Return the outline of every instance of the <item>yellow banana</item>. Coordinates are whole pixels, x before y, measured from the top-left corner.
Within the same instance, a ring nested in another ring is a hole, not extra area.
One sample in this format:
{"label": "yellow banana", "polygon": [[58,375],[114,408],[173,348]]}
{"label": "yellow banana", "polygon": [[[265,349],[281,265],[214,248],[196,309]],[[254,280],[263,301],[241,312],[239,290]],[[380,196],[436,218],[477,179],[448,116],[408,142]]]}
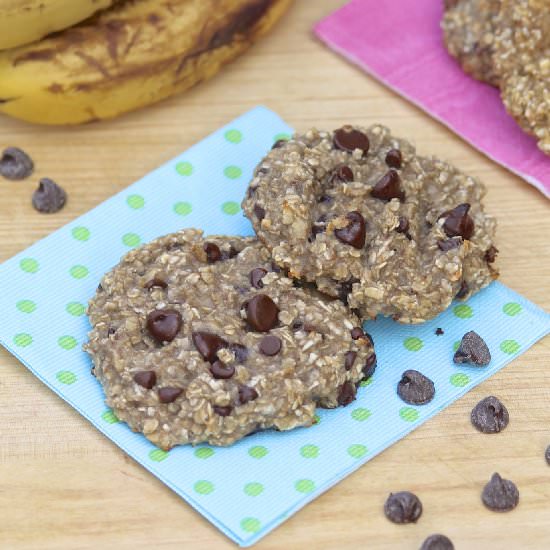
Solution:
{"label": "yellow banana", "polygon": [[26,121],[49,124],[74,124],[109,118],[148,105],[186,89],[200,81],[213,76],[222,66],[245,50],[255,39],[269,30],[288,8],[293,0],[126,0],[82,24],[28,46],[0,53],[0,111]]}
{"label": "yellow banana", "polygon": [[16,47],[36,41],[53,32],[65,29],[89,17],[97,11],[111,6],[115,0],[0,0],[0,50]]}

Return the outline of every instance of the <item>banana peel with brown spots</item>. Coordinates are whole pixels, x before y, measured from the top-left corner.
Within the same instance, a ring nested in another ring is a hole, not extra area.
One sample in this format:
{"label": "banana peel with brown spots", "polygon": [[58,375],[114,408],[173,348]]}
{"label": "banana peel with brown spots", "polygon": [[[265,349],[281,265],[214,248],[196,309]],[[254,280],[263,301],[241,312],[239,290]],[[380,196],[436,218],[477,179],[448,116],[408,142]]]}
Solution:
{"label": "banana peel with brown spots", "polygon": [[227,63],[238,56],[276,23],[289,7],[293,0],[127,0],[78,25],[27,46],[0,52],[0,112],[30,122],[53,125],[76,124],[111,118],[154,103],[187,89],[199,82],[213,76]]}

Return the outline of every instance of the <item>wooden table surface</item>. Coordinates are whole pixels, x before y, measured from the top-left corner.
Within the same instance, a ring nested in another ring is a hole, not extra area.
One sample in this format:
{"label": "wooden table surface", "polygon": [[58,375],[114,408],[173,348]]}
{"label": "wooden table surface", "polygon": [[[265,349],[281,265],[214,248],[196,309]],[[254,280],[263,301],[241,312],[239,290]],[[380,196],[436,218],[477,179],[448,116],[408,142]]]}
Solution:
{"label": "wooden table surface", "polygon": [[[32,182],[0,182],[0,260],[6,259],[81,214],[259,102],[279,112],[294,128],[334,128],[346,121],[366,125],[380,121],[415,142],[420,152],[437,154],[483,180],[488,185],[487,209],[499,218],[498,244],[501,281],[550,311],[550,203],[539,192],[477,152],[438,123],[325,48],[311,36],[313,23],[344,3],[340,0],[299,0],[272,34],[210,82],[204,83],[191,92],[118,120],[71,129],[39,128],[5,118],[0,118],[0,148],[13,144],[30,151],[38,167]],[[550,549],[550,468],[542,458],[550,439],[550,338],[544,339],[502,371],[296,514],[257,545],[257,549],[294,548],[322,548],[417,549],[428,534],[442,531],[454,541],[457,549]],[[51,392],[3,349],[0,353],[0,549],[74,550],[79,549],[231,549],[235,545],[154,477],[127,456]],[[481,397],[496,393],[510,410],[511,423],[503,433],[492,437],[479,434],[469,425],[469,411]],[[480,489],[496,470],[517,483],[522,497],[518,509],[508,514],[490,513],[480,504]],[[389,492],[408,489],[419,494],[426,510],[417,525],[395,526],[385,519],[381,507]],[[29,198],[38,176],[54,177],[69,191],[69,203],[60,214],[45,216],[32,211]]]}

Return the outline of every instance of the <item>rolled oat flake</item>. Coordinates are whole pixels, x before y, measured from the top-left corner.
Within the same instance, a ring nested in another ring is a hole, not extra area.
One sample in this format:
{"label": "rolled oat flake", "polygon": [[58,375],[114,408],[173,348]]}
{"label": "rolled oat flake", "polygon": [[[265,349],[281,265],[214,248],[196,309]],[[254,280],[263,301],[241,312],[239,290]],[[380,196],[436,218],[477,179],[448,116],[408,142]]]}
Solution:
{"label": "rolled oat flake", "polygon": [[422,504],[418,497],[412,493],[407,491],[401,491],[403,492],[391,493],[387,499],[384,506],[384,512],[387,518],[391,521],[398,524],[403,524],[416,522],[420,517],[422,513]]}
{"label": "rolled oat flake", "polygon": [[512,481],[504,479],[497,473],[494,473],[490,481],[485,486],[482,493],[482,501],[486,507],[493,511],[504,512],[509,511],[515,508],[519,501],[519,492],[516,486]]}
{"label": "rolled oat flake", "polygon": [[474,331],[471,331],[464,334],[459,347],[455,353],[453,359],[454,363],[467,363],[478,366],[486,366],[491,360],[491,355],[487,345],[483,339]]}
{"label": "rolled oat flake", "polygon": [[479,402],[473,409],[471,413],[471,421],[474,427],[479,431],[486,434],[493,433],[498,433],[506,428],[509,422],[509,414],[507,409],[499,399],[493,396],[489,396]]}
{"label": "rolled oat flake", "polygon": [[42,213],[55,213],[62,209],[66,202],[67,198],[66,192],[57,184],[49,178],[44,178],[40,180],[39,185],[33,194],[32,199],[33,208]]}
{"label": "rolled oat flake", "polygon": [[450,539],[444,535],[440,534],[433,534],[425,540],[419,550],[454,550],[454,546]]}
{"label": "rolled oat flake", "polygon": [[33,173],[34,167],[33,161],[25,152],[18,148],[14,147],[9,147],[4,150],[0,159],[0,175],[10,180],[21,180],[27,178]]}
{"label": "rolled oat flake", "polygon": [[420,405],[425,404],[431,401],[435,394],[435,389],[433,381],[432,381],[421,373],[415,370],[407,370],[402,375],[402,377],[397,386],[397,393],[402,400],[409,404]]}

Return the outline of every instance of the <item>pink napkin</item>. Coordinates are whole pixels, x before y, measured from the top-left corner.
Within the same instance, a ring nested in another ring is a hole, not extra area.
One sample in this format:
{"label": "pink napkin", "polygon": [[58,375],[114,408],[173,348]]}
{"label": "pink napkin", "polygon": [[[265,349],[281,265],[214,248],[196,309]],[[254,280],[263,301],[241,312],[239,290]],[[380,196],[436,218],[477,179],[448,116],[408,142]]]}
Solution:
{"label": "pink napkin", "polygon": [[523,132],[516,123],[506,112],[497,90],[466,75],[445,49],[440,28],[443,6],[443,0],[353,0],[342,8],[320,22],[315,28],[315,32],[326,44],[446,125],[471,144],[489,157],[523,178],[550,198],[550,157],[543,154],[537,147],[534,139]]}

